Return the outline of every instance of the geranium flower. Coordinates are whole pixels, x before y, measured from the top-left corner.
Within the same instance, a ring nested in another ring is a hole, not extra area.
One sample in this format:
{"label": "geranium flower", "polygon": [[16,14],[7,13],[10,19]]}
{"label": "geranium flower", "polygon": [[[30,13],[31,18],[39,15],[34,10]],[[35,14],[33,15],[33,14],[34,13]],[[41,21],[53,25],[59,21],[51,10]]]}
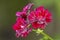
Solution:
{"label": "geranium flower", "polygon": [[51,14],[48,10],[45,10],[43,6],[41,6],[37,8],[29,14],[28,18],[30,22],[31,23],[32,23],[33,28],[36,29],[41,28],[39,29],[44,29],[47,24],[47,23],[51,22],[52,19]]}
{"label": "geranium flower", "polygon": [[19,17],[20,17],[26,20],[27,19],[27,15],[28,15],[27,11],[30,10],[33,4],[31,3],[29,3],[29,4],[25,6],[21,12],[16,12],[16,16]]}
{"label": "geranium flower", "polygon": [[16,22],[13,26],[13,28],[16,33],[16,37],[22,36],[20,37],[25,37],[33,30],[31,28],[27,27],[28,25],[25,20],[19,17],[20,18],[17,18]]}

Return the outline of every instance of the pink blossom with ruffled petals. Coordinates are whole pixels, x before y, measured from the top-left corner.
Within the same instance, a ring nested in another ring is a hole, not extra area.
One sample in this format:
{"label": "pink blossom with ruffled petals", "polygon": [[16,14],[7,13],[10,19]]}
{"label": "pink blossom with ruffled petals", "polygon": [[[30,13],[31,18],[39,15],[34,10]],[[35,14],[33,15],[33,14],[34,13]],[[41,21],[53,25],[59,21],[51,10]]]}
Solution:
{"label": "pink blossom with ruffled petals", "polygon": [[29,4],[25,6],[21,12],[16,12],[16,16],[19,17],[23,18],[23,19],[27,20],[27,11],[30,10],[33,4],[31,3],[29,3]]}
{"label": "pink blossom with ruffled petals", "polygon": [[34,29],[39,29],[37,28],[44,29],[47,24],[47,23],[51,22],[52,19],[51,14],[49,11],[44,9],[45,8],[41,6],[37,8],[35,8],[37,9],[33,11],[29,14],[28,18],[30,22],[31,22]]}
{"label": "pink blossom with ruffled petals", "polygon": [[27,36],[32,30],[32,29],[27,27],[28,25],[25,20],[19,17],[18,17],[15,24],[13,25],[13,29],[16,33],[16,36],[17,38],[21,36],[22,37],[27,37]]}

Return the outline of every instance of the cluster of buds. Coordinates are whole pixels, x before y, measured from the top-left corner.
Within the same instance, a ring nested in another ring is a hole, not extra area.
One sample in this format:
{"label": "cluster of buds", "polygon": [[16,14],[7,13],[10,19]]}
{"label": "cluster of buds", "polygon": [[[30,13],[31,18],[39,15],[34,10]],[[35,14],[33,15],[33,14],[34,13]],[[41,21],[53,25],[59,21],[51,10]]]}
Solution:
{"label": "cluster of buds", "polygon": [[39,6],[39,7],[33,10],[34,9],[31,9],[33,5],[34,4],[30,3],[29,4],[25,6],[21,12],[16,12],[16,17],[17,15],[16,22],[13,26],[13,29],[16,33],[16,37],[21,37],[19,36],[23,37],[27,37],[27,36],[31,31],[32,33],[32,29],[36,29],[35,30],[39,28],[41,29],[45,29],[45,28],[47,24],[47,23],[51,22],[52,19],[51,14],[46,8],[45,10],[43,6]]}

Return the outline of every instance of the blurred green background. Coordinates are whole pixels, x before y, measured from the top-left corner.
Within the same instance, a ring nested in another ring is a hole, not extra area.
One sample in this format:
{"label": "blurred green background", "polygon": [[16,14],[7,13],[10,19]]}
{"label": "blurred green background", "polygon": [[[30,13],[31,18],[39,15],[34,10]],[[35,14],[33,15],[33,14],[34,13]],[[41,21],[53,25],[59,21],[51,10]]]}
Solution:
{"label": "blurred green background", "polygon": [[15,33],[12,28],[12,25],[15,23],[16,17],[15,15],[16,11],[21,11],[23,7],[27,4],[31,2],[34,3],[34,7],[37,7],[42,5],[52,13],[53,18],[53,22],[52,22],[48,25],[44,31],[46,33],[51,36],[54,40],[60,40],[60,0],[0,0],[0,40],[39,40],[41,36],[42,35],[38,35],[38,37],[35,32],[30,33],[27,38],[23,38],[19,37],[21,38],[16,38],[15,35]]}

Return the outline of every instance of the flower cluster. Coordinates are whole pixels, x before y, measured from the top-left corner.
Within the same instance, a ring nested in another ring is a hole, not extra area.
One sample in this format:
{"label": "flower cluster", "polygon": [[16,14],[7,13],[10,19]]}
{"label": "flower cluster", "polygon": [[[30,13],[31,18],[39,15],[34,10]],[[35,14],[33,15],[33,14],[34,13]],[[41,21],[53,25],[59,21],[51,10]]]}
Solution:
{"label": "flower cluster", "polygon": [[[44,29],[47,24],[47,23],[51,22],[52,19],[51,14],[47,9],[45,10],[43,6],[41,6],[32,11],[31,12],[31,7],[34,5],[30,3],[29,4],[25,6],[21,12],[16,12],[16,16],[17,16],[16,22],[13,26],[13,29],[16,33],[16,37],[20,37],[19,36],[23,37],[27,37],[27,35],[33,30],[31,29],[35,29],[35,30],[39,28],[42,29]],[[31,25],[32,25],[32,27],[28,27]]]}

